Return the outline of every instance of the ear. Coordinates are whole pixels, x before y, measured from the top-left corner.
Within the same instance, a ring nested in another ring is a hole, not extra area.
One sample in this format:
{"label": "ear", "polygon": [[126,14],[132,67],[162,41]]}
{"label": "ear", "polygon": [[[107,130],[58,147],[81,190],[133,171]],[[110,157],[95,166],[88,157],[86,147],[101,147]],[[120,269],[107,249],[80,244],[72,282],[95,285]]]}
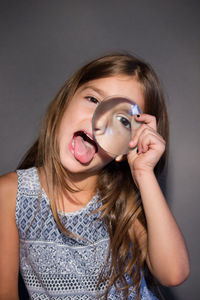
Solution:
{"label": "ear", "polygon": [[120,155],[116,157],[115,160],[116,162],[120,162],[126,159],[126,155]]}

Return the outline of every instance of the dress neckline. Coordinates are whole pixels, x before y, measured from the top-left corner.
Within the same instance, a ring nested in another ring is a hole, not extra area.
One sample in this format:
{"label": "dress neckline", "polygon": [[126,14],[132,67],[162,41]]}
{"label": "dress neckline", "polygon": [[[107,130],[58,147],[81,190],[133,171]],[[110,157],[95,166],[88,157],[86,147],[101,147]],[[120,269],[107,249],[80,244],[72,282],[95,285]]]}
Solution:
{"label": "dress neckline", "polygon": [[[62,217],[67,216],[72,216],[79,215],[79,214],[89,210],[90,207],[96,203],[97,203],[100,198],[98,192],[97,192],[86,205],[79,209],[71,212],[67,212],[61,211],[58,209],[57,210],[58,214]],[[32,168],[36,171],[35,172],[37,177],[37,180],[40,186],[41,192],[42,199],[43,197],[50,206],[50,201],[48,196],[46,192],[41,183],[38,169],[35,167]]]}

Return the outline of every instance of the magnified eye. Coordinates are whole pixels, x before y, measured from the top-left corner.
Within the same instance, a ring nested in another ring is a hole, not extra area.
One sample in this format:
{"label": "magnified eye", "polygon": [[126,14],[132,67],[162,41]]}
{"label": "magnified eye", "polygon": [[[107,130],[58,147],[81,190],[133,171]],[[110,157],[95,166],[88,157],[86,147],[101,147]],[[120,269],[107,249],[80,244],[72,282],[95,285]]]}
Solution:
{"label": "magnified eye", "polygon": [[119,122],[120,120],[120,122],[126,129],[130,129],[131,127],[131,123],[130,122],[126,117],[122,116],[118,116],[116,117]]}

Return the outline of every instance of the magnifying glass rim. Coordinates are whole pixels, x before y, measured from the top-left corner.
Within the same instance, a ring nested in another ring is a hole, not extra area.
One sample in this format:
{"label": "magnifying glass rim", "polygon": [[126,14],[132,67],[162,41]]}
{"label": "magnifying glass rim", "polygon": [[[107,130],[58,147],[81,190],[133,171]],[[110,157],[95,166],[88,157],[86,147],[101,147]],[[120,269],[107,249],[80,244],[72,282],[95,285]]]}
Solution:
{"label": "magnifying glass rim", "polygon": [[[111,96],[106,97],[100,102],[99,102],[93,114],[92,121],[92,130],[93,136],[99,147],[104,151],[109,154],[116,156],[126,154],[126,153],[117,154],[115,153],[110,152],[101,147],[102,146],[98,143],[94,130],[94,120],[96,113],[96,112],[101,104],[106,102],[107,101],[114,99],[120,99],[124,100],[131,105],[136,106],[139,114],[143,113],[142,112],[141,108],[138,105],[134,100],[131,100],[131,99],[121,95],[113,95]],[[132,114],[132,116],[136,115],[137,113],[136,114]]]}

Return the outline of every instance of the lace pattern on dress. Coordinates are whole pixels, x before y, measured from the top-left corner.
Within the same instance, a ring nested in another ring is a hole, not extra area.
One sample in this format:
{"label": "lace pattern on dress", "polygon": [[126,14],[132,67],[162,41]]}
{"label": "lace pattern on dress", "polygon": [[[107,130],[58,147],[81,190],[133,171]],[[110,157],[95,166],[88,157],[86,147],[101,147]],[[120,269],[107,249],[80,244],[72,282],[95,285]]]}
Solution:
{"label": "lace pattern on dress", "polygon": [[[99,274],[105,262],[108,250],[109,242],[109,236],[105,225],[103,221],[98,219],[100,213],[91,213],[95,210],[100,207],[99,196],[95,195],[88,205],[76,212],[72,213],[59,213],[63,225],[74,234],[84,238],[70,237],[60,232],[55,221],[51,211],[48,198],[43,189],[41,196],[39,208],[35,216],[35,212],[38,205],[38,198],[40,191],[40,184],[38,174],[36,168],[32,168],[25,170],[18,170],[18,190],[16,206],[16,220],[20,237],[20,269],[31,298],[41,300],[51,299],[58,300],[84,300],[104,299],[100,297],[106,289],[106,282],[98,285]],[[145,282],[141,288],[141,300],[157,299],[148,291]],[[113,286],[109,293],[108,300],[116,300],[120,299]],[[128,296],[130,300],[135,298],[135,292]]]}

